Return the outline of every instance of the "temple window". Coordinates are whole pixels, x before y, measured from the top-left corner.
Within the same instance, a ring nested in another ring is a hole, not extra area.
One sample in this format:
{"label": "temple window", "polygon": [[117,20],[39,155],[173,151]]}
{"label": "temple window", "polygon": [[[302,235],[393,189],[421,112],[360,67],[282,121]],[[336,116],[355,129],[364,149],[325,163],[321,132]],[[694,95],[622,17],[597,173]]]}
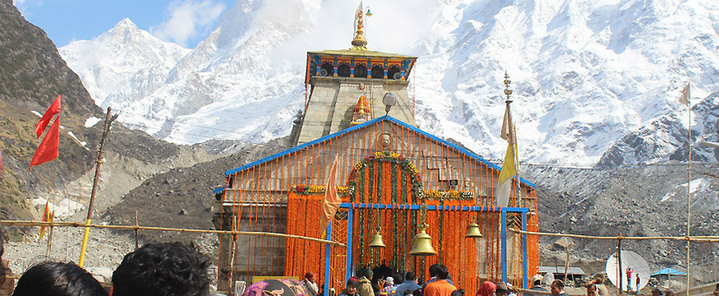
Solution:
{"label": "temple window", "polygon": [[355,77],[359,77],[364,78],[367,76],[367,69],[365,65],[363,64],[358,64],[355,66],[354,75]]}
{"label": "temple window", "polygon": [[384,76],[384,68],[380,65],[375,65],[372,67],[371,74],[372,78],[377,78],[382,79]]}
{"label": "temple window", "polygon": [[388,70],[387,77],[391,79],[400,80],[401,78],[401,70],[399,66],[397,65],[391,65]]}
{"label": "temple window", "polygon": [[341,77],[350,77],[351,71],[350,66],[348,63],[344,62],[341,62],[337,69],[337,75]]}
{"label": "temple window", "polygon": [[[332,76],[334,72],[334,68],[331,62],[323,62],[320,71],[319,76]],[[326,71],[321,71],[324,70]]]}

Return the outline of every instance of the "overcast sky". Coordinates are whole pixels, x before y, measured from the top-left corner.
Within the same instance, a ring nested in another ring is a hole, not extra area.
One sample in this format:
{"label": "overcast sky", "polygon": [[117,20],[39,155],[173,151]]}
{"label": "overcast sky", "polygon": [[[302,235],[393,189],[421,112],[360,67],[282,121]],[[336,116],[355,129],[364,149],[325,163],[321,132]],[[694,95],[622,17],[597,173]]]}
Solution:
{"label": "overcast sky", "polygon": [[139,27],[166,41],[176,43],[184,47],[194,48],[198,42],[204,39],[216,25],[221,14],[227,9],[231,8],[236,0],[82,0],[12,0],[27,20],[45,31],[58,48],[64,46],[75,40],[90,40],[110,29],[122,19],[129,18]]}

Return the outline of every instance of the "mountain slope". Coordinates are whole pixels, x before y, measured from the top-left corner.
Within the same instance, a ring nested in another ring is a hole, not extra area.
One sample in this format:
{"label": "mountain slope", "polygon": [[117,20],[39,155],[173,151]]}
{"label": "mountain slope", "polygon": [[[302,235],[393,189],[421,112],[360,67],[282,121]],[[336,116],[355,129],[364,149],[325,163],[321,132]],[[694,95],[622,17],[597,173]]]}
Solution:
{"label": "mountain slope", "polygon": [[[424,0],[373,5],[374,16],[367,20],[370,49],[420,55],[409,88],[415,91],[417,119],[420,127],[440,136],[456,139],[489,159],[501,159],[504,149],[498,132],[504,107],[502,85],[504,70],[508,71],[513,81],[513,106],[522,158],[531,163],[594,164],[625,135],[680,109],[675,101],[686,81],[693,81],[695,100],[703,99],[719,86],[713,77],[719,62],[717,5],[708,1],[636,0],[494,1]],[[141,90],[129,84],[92,91],[94,97],[105,96],[107,105],[122,106],[124,113],[121,119],[161,138],[180,143],[197,143],[209,138],[238,139],[260,142],[290,133],[292,115],[303,105],[304,53],[309,50],[349,48],[351,17],[355,7],[317,0],[268,2],[239,0],[233,8],[225,12],[215,31],[175,65],[165,78],[166,84],[127,105],[127,93],[140,94]],[[71,45],[62,51],[68,61],[79,60],[80,55]],[[77,67],[70,61],[70,66],[92,81],[91,65]],[[131,53],[137,50],[132,43],[121,49]],[[390,25],[397,30],[382,31]],[[674,147],[660,153],[673,153]]]}

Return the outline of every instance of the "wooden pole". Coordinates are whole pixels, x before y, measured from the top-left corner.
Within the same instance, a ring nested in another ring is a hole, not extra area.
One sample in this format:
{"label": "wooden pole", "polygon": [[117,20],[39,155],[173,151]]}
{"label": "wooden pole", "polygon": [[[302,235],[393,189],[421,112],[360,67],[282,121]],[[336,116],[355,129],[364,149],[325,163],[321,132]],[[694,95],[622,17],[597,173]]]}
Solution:
{"label": "wooden pole", "polygon": [[[118,116],[113,117],[111,114],[111,108],[108,106],[105,123],[103,130],[103,134],[98,152],[96,163],[96,168],[94,176],[90,199],[88,207],[88,212],[86,222],[87,225],[91,224],[92,210],[97,189],[97,184],[98,184],[100,168],[102,162],[102,156],[104,144],[109,132],[112,121]],[[80,258],[78,264],[81,268],[84,266],[85,257],[89,235],[90,227],[85,227],[81,249]]]}
{"label": "wooden pole", "polygon": [[568,245],[565,249],[566,253],[566,258],[564,276],[564,280],[563,280],[565,284],[567,283],[568,273],[569,268],[570,264],[569,259],[569,247]]}
{"label": "wooden pole", "polygon": [[618,290],[618,295],[621,295],[622,293],[623,278],[624,276],[622,272],[623,271],[621,257],[622,259],[621,252],[622,251],[621,244],[621,238],[617,238],[617,248],[618,264],[617,263],[618,272],[617,274],[619,285],[617,286]]}
{"label": "wooden pole", "polygon": [[135,235],[135,248],[138,249],[139,247],[139,233],[138,216],[138,212],[136,209],[135,214],[135,231],[134,229]]}

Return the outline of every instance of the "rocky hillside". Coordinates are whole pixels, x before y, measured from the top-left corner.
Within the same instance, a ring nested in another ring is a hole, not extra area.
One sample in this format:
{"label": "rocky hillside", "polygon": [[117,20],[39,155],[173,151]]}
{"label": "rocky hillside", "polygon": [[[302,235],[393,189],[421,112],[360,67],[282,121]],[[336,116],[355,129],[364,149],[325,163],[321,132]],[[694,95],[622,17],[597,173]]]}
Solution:
{"label": "rocky hillside", "polygon": [[[90,186],[101,135],[102,122],[92,125],[86,123],[104,118],[103,112],[90,97],[77,75],[67,67],[55,46],[41,29],[27,22],[13,5],[11,0],[0,0],[0,78],[0,148],[2,152],[2,170],[0,174],[0,219],[30,219],[39,217],[38,210],[47,198],[56,203],[72,201],[85,204],[90,196]],[[177,166],[187,166],[214,158],[217,151],[211,151],[199,146],[179,146],[154,139],[143,132],[128,129],[119,124],[115,124],[106,147],[102,184],[97,195],[108,194],[108,198],[100,198],[98,202],[101,210],[149,177]],[[34,134],[34,126],[42,113],[46,110],[58,94],[62,94],[61,129],[58,159],[28,170],[29,163],[40,141]],[[11,228],[9,233],[16,238],[28,229]]]}
{"label": "rocky hillside", "polygon": [[[687,163],[678,163],[662,165],[642,165],[618,168],[568,168],[525,165],[524,176],[538,184],[540,231],[603,236],[684,236],[686,232],[687,202]],[[693,165],[691,186],[692,208],[692,235],[716,235],[716,226],[719,222],[719,201],[717,195],[719,180],[712,176],[719,168],[717,163],[695,163]],[[635,251],[645,258],[653,270],[665,267],[686,270],[685,242],[660,240],[642,241],[623,240],[622,248]],[[571,255],[572,264],[584,267],[587,272],[603,272],[604,264],[592,264],[598,261],[604,262],[616,249],[617,240],[598,240],[578,239]],[[692,247],[692,264],[696,279],[702,281],[713,280],[715,275],[707,272],[714,270],[715,258],[719,253],[718,245],[710,243],[694,243]],[[558,262],[564,267],[565,255],[563,250],[552,249],[552,244],[557,238],[541,238],[542,244],[541,258],[547,266]]]}
{"label": "rocky hillside", "polygon": [[[3,154],[3,168],[0,180],[0,218],[31,218],[32,212],[27,201],[32,192],[58,184],[63,184],[77,178],[92,166],[93,152],[101,135],[98,128],[84,128],[85,120],[90,117],[102,117],[102,111],[93,102],[76,74],[67,67],[54,45],[41,29],[25,21],[10,0],[0,0],[0,70],[0,148]],[[39,118],[32,111],[43,113],[58,94],[63,94],[61,120],[63,127],[60,138],[60,155],[57,161],[28,170],[28,166],[36,148],[40,142],[34,134],[34,126]],[[67,132],[73,132],[80,140],[88,143],[86,148],[72,140]]]}

